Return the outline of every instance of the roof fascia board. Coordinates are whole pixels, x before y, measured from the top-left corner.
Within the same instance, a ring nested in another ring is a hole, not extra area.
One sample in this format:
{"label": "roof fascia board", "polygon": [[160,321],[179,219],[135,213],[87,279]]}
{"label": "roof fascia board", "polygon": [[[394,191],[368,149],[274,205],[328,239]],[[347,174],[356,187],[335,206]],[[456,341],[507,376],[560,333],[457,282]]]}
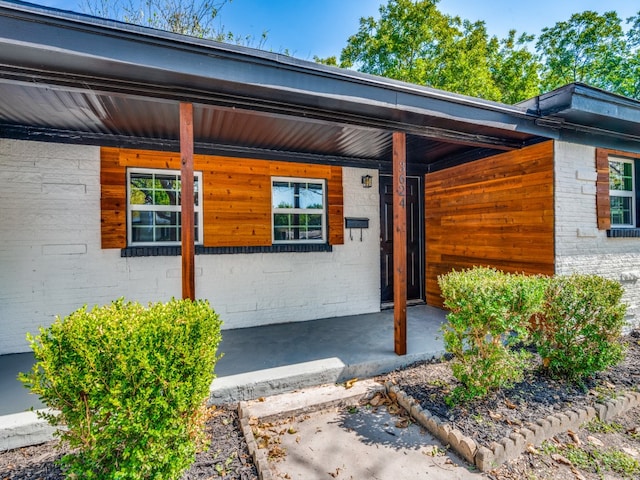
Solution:
{"label": "roof fascia board", "polygon": [[577,143],[616,150],[622,150],[635,153],[640,153],[640,135],[629,135],[598,128],[592,128],[587,126],[569,123],[565,123],[562,128],[558,132],[557,140],[573,143]]}
{"label": "roof fascia board", "polygon": [[580,83],[572,83],[552,91],[517,104],[532,114],[537,115],[544,119],[548,117],[565,118],[572,112],[590,113],[605,118],[635,123],[640,123],[640,102],[635,100]]}
{"label": "roof fascia board", "polygon": [[594,114],[606,118],[610,118],[627,122],[640,124],[640,102],[624,97],[597,89],[589,87],[585,85],[577,84],[572,97],[571,109]]}
{"label": "roof fascia board", "polygon": [[[289,69],[339,78],[349,82],[370,84],[382,88],[415,95],[420,95],[490,110],[501,111],[513,115],[528,116],[522,109],[514,106],[412,84],[392,79],[325,65],[271,52],[194,37],[187,36],[141,26],[20,2],[8,2],[0,0],[0,17],[3,16],[3,6],[10,6],[15,19],[51,26],[55,28],[65,28],[78,32],[91,32],[96,35],[113,39],[128,40],[141,45],[155,45],[173,49],[179,49],[182,55],[189,50],[213,57],[233,57],[236,61],[247,62],[252,65],[266,63],[281,69]],[[135,55],[136,49],[129,48],[115,51],[125,59],[135,64],[143,64],[147,57]],[[177,64],[174,58],[165,58],[169,61],[164,66],[174,69]],[[31,41],[34,37],[23,28],[23,39]],[[77,45],[76,39],[72,39],[71,43],[75,48],[92,45],[90,43]],[[53,41],[63,40],[64,36],[58,33],[53,36]],[[110,51],[110,46],[103,46],[102,51]],[[44,45],[53,45],[50,37]],[[215,71],[220,75],[226,72]]]}

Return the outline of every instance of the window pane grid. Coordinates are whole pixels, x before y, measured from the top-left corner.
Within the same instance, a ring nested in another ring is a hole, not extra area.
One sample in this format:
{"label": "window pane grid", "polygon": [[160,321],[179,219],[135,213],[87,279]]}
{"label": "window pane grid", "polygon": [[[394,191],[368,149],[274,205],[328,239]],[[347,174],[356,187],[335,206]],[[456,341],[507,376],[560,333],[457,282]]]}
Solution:
{"label": "window pane grid", "polygon": [[278,178],[272,180],[273,243],[324,242],[326,237],[325,230],[325,196],[324,181],[320,180]]}
{"label": "window pane grid", "polygon": [[[128,173],[129,223],[129,245],[178,245],[181,240],[181,182],[179,172],[162,170],[158,171],[139,169],[130,169]],[[199,227],[200,213],[199,185],[201,181],[201,175],[198,171],[194,177],[194,228],[196,243],[201,243],[201,230]]]}
{"label": "window pane grid", "polygon": [[621,227],[635,227],[635,201],[634,162],[624,159],[614,158],[609,160],[610,208],[610,216],[612,226]]}
{"label": "window pane grid", "polygon": [[633,192],[633,163],[622,161],[610,161],[610,190],[625,192]]}

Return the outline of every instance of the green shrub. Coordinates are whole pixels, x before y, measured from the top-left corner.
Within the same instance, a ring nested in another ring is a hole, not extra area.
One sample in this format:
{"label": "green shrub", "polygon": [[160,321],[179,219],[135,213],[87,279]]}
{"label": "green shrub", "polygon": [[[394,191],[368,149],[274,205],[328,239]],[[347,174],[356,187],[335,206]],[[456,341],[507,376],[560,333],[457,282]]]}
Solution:
{"label": "green shrub", "polygon": [[463,385],[454,390],[448,400],[451,403],[486,395],[490,390],[511,384],[522,379],[529,355],[524,349],[512,349],[513,345],[527,342],[529,335],[529,318],[539,310],[542,302],[545,282],[542,277],[508,274],[493,269],[476,267],[462,272],[454,271],[438,278],[445,305],[450,311],[447,317],[447,323],[443,326],[445,349],[454,356],[452,363],[453,374]]}
{"label": "green shrub", "polygon": [[53,425],[62,426],[57,434],[75,450],[61,459],[65,473],[72,478],[97,479],[174,479],[193,462],[196,450],[203,440],[203,409],[214,374],[217,347],[221,339],[219,318],[205,301],[173,300],[167,303],[150,304],[147,308],[121,299],[107,306],[97,307],[90,311],[82,308],[40,332],[37,337],[28,336],[37,361],[31,373],[21,375],[21,380],[51,408],[60,413],[45,416]]}
{"label": "green shrub", "polygon": [[624,356],[624,346],[620,341],[626,308],[621,302],[623,291],[622,287],[618,282],[593,275],[576,275],[569,276],[558,276],[551,279],[546,290],[544,310],[534,329],[534,339],[545,366],[552,374],[578,379],[603,370],[620,362]]}

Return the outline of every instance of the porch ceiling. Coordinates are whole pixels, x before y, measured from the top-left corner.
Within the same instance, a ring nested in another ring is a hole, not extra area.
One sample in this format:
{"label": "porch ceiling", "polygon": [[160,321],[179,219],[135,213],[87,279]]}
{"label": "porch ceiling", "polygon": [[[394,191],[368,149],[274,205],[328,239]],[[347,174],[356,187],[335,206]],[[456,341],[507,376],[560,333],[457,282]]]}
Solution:
{"label": "porch ceiling", "polygon": [[[50,83],[18,82],[4,78],[0,80],[0,126],[5,136],[38,140],[47,140],[167,149],[177,149],[179,137],[178,101],[58,86]],[[277,157],[297,155],[301,158],[330,157],[328,161],[370,164],[390,162],[392,145],[390,129],[276,113],[196,103],[194,107],[194,135],[197,149],[235,155],[242,154]],[[461,158],[477,150],[482,145],[498,151],[520,147],[534,137],[520,132],[502,132],[497,136],[494,128],[478,127],[475,134],[466,136],[451,131],[451,140],[443,140],[425,135],[408,135],[407,146],[409,162],[426,166],[444,158],[454,157]],[[440,122],[437,135],[446,135],[441,130],[444,122]]]}

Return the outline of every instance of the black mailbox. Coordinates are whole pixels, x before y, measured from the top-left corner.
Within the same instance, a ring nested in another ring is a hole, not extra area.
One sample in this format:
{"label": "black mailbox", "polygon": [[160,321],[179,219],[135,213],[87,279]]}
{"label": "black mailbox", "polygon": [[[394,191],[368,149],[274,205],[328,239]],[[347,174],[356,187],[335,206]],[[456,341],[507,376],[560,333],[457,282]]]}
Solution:
{"label": "black mailbox", "polygon": [[365,229],[369,228],[369,219],[367,218],[363,218],[345,217],[345,228],[352,228]]}

